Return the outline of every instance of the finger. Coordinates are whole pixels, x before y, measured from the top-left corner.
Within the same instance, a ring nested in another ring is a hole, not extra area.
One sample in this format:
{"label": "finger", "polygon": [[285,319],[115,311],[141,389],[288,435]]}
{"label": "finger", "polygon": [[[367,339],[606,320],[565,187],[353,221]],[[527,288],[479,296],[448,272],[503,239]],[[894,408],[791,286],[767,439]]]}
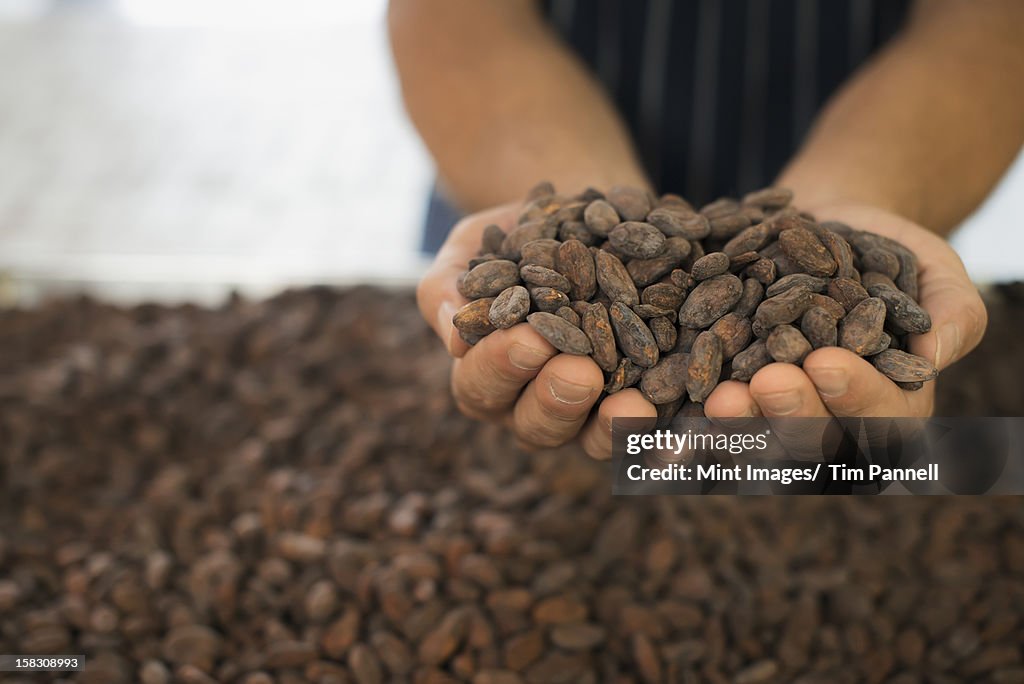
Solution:
{"label": "finger", "polygon": [[720,383],[706,400],[704,406],[705,415],[710,418],[747,418],[761,415],[759,407],[750,392],[750,386],[746,383],[729,380]]}
{"label": "finger", "polygon": [[772,363],[760,369],[750,380],[750,394],[759,407],[762,414],[767,417],[829,417],[829,412],[819,396],[816,388],[805,372],[795,365],[783,363]]}
{"label": "finger", "polygon": [[452,317],[467,301],[458,291],[456,284],[459,277],[467,268],[468,261],[476,255],[480,248],[483,230],[488,224],[495,223],[507,231],[511,226],[514,216],[514,206],[508,205],[472,215],[456,224],[431,265],[417,287],[417,301],[421,314],[445,345],[450,354],[458,358],[464,355],[470,347],[459,336],[452,323]]}
{"label": "finger", "polygon": [[654,426],[657,419],[657,411],[654,405],[645,399],[638,389],[630,388],[608,396],[603,400],[594,415],[588,420],[581,434],[581,444],[588,455],[599,460],[608,460],[612,454],[612,418],[619,417],[642,418],[650,419],[647,429]]}
{"label": "finger", "polygon": [[932,327],[928,333],[910,338],[910,348],[912,352],[930,360],[940,370],[960,359],[980,343],[987,325],[987,311],[976,287],[971,283],[958,257],[950,253],[957,263],[945,264],[941,269],[931,265],[922,272],[920,280],[921,305],[931,315]]}
{"label": "finger", "polygon": [[915,417],[931,415],[933,396],[933,383],[927,383],[924,389],[916,392],[904,391],[878,371],[866,360],[844,349],[834,348],[823,348],[813,352],[804,360],[803,369],[815,386],[820,397],[831,413],[841,417]]}
{"label": "finger", "polygon": [[604,381],[602,371],[590,357],[561,354],[547,362],[534,380],[528,385],[515,405],[513,412],[513,428],[519,439],[530,445],[541,448],[558,446],[575,437],[586,420],[592,407],[599,397]]}
{"label": "finger", "polygon": [[497,413],[507,411],[514,405],[525,385],[536,377],[546,362],[557,354],[556,350],[530,326],[521,324],[508,329],[499,330],[487,336],[460,358],[455,359],[452,372],[452,392],[459,407],[465,414],[475,418],[492,418]]}

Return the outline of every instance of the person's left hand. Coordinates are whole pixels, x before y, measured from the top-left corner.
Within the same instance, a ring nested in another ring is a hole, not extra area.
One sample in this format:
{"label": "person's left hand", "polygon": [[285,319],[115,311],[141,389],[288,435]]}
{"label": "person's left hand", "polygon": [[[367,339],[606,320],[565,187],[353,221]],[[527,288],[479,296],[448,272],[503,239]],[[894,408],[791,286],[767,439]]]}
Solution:
{"label": "person's left hand", "polygon": [[[801,368],[791,364],[772,363],[759,370],[748,384],[734,381],[722,382],[705,402],[707,416],[719,418],[762,415],[768,417],[927,417],[933,413],[935,381],[927,382],[919,391],[905,391],[879,372],[866,360],[845,349],[823,348],[814,351],[806,357]],[[927,333],[910,337],[910,351],[931,361],[940,371],[968,353],[980,342],[987,324],[987,312],[978,292],[971,282],[959,257],[942,238],[903,218],[878,208],[861,205],[839,205],[813,210],[818,221],[837,220],[856,228],[884,235],[900,242],[915,253],[918,259],[920,304],[932,317],[932,329]]]}

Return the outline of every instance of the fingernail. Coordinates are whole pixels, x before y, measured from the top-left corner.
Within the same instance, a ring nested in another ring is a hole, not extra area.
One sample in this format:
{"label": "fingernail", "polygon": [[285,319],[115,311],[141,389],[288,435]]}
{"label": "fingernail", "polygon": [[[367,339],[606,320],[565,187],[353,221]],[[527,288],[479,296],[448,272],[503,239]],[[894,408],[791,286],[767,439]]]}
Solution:
{"label": "fingernail", "polygon": [[849,376],[845,369],[838,368],[816,368],[807,370],[819,393],[825,397],[834,398],[847,394],[849,383]]}
{"label": "fingernail", "polygon": [[533,371],[537,370],[543,366],[549,358],[547,354],[542,351],[536,349],[520,343],[515,343],[508,349],[508,357],[511,364],[519,369],[527,371]]}
{"label": "fingernail", "polygon": [[450,353],[452,346],[452,335],[454,331],[454,326],[452,320],[457,310],[453,303],[446,301],[439,306],[437,323],[438,325],[438,333],[446,348]]}
{"label": "fingernail", "polygon": [[958,356],[960,344],[960,333],[959,328],[956,323],[951,322],[944,325],[939,331],[936,338],[935,366],[942,369]]}
{"label": "fingernail", "polygon": [[586,385],[582,385],[570,382],[556,376],[552,376],[549,384],[551,393],[554,398],[561,403],[573,405],[583,403],[591,397],[594,391],[593,387]]}
{"label": "fingernail", "polygon": [[769,412],[775,415],[786,415],[794,412],[801,407],[802,401],[799,392],[795,391],[786,391],[757,396],[758,403]]}

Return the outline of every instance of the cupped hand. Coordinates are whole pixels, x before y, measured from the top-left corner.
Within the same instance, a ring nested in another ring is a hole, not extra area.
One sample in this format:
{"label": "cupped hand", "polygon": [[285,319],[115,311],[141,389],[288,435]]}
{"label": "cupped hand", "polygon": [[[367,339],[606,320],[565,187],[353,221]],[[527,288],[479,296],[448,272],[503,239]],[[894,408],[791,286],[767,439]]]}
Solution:
{"label": "cupped hand", "polygon": [[490,333],[473,347],[462,340],[452,323],[452,316],[468,301],[457,291],[456,280],[466,270],[468,261],[479,253],[484,228],[490,224],[497,224],[507,232],[514,226],[519,209],[518,205],[508,205],[469,216],[455,226],[416,291],[420,312],[438,335],[454,359],[451,375],[452,392],[461,411],[472,418],[498,422],[511,428],[522,447],[529,449],[555,447],[577,439],[591,456],[606,459],[611,452],[611,417],[616,416],[655,417],[655,408],[635,389],[624,390],[604,399],[596,411],[591,412],[600,397],[604,383],[602,371],[591,358],[560,353],[526,323]]}
{"label": "cupped hand", "polygon": [[[770,417],[926,417],[932,414],[934,406],[935,381],[927,382],[919,391],[905,391],[881,374],[866,360],[843,348],[822,348],[807,355],[802,368],[790,364],[772,363],[758,371],[748,384],[731,381],[720,384],[706,401],[705,410],[710,417],[729,417],[759,415]],[[931,361],[940,371],[964,356],[980,342],[987,324],[987,313],[978,291],[971,282],[960,259],[944,239],[904,218],[878,208],[862,205],[847,204],[818,208],[813,212],[818,220],[837,220],[856,228],[887,236],[900,242],[916,254],[919,262],[919,303],[931,315],[932,327],[926,334],[910,336],[910,351]]]}

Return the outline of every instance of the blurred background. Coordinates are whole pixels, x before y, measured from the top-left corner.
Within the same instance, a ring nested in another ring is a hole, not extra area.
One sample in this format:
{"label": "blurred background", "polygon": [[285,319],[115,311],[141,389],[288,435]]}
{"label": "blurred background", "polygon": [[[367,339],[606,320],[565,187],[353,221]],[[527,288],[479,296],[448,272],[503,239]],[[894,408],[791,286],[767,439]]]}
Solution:
{"label": "blurred background", "polygon": [[[268,295],[294,284],[367,282],[411,285],[428,262],[419,252],[421,227],[432,177],[430,162],[404,115],[388,51],[384,20],[386,0],[305,0],[289,3],[266,0],[0,0],[0,305],[27,304],[54,293],[87,292],[116,301],[218,301],[234,290],[253,296]],[[985,283],[1024,278],[1019,254],[1024,252],[1024,162],[1019,158],[996,191],[956,234],[955,243],[976,282]]]}

